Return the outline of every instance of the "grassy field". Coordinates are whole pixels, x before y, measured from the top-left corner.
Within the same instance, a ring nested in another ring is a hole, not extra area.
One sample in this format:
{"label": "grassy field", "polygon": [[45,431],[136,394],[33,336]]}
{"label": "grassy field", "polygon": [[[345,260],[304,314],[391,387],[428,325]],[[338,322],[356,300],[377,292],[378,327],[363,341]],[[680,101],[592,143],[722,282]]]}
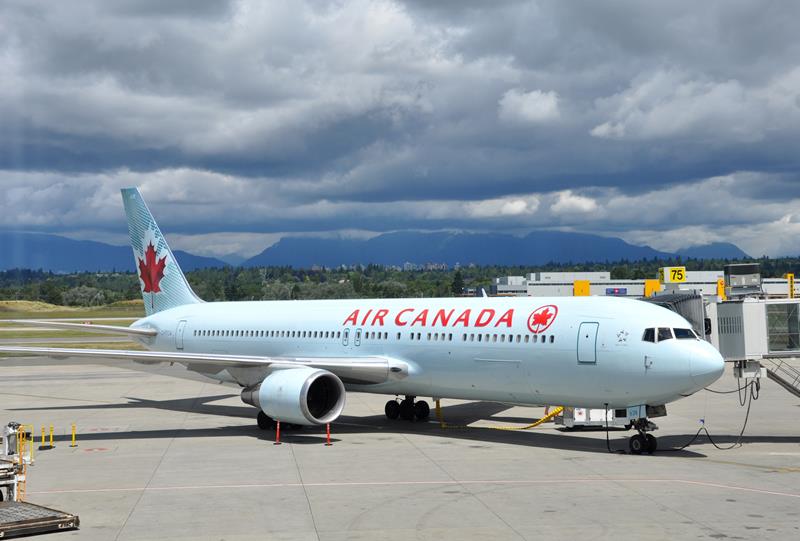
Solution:
{"label": "grassy field", "polygon": [[78,307],[58,306],[40,302],[26,301],[0,301],[0,319],[39,319],[74,318],[93,321],[97,319],[122,317],[134,319],[144,317],[144,306],[141,300],[124,301],[97,307]]}
{"label": "grassy field", "polygon": [[[81,338],[86,337],[89,341],[99,335],[95,333],[84,332],[77,330],[65,330],[49,329],[33,330],[23,324],[4,323],[3,319],[38,319],[42,320],[68,318],[75,319],[76,323],[89,322],[96,324],[105,324],[119,326],[128,326],[137,319],[144,316],[143,302],[139,301],[127,301],[104,306],[87,308],[59,306],[39,302],[23,301],[0,301],[0,339],[71,338]],[[127,318],[123,320],[103,318]]]}
{"label": "grassy field", "polygon": [[[122,350],[126,350],[147,351],[141,344],[133,342],[97,343],[87,341],[78,344],[72,343],[54,343],[30,344],[26,343],[23,347],[42,347],[55,348],[78,349]],[[9,357],[20,357],[21,355],[17,353],[0,353],[0,358]]]}

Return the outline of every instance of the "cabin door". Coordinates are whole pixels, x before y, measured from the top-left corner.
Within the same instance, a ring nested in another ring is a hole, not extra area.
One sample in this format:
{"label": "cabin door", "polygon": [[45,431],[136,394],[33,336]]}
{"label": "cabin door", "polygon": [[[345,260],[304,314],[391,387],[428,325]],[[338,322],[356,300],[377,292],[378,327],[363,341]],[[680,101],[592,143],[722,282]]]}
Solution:
{"label": "cabin door", "polygon": [[591,364],[596,363],[597,336],[599,324],[596,322],[585,322],[580,324],[578,335],[577,354],[578,362],[582,364]]}
{"label": "cabin door", "polygon": [[176,332],[176,350],[184,350],[184,331],[186,326],[187,320],[181,320],[178,325]]}

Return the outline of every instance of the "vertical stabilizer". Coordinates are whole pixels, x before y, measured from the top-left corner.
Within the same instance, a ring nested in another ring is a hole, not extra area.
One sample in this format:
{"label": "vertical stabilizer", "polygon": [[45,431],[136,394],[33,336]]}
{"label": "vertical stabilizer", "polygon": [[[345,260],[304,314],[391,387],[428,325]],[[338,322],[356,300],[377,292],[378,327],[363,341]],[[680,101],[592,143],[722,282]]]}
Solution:
{"label": "vertical stabilizer", "polygon": [[194,294],[160,230],[137,188],[126,188],[121,190],[125,210],[127,217],[131,243],[133,249],[136,269],[138,275],[146,312],[148,316],[161,311],[179,306],[201,302],[199,298]]}

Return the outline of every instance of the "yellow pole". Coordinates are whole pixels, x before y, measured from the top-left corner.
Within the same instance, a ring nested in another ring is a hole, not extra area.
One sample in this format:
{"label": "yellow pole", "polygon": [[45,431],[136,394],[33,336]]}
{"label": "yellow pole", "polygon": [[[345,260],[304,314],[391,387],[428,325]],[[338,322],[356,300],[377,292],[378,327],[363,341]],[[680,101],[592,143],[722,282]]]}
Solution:
{"label": "yellow pole", "polygon": [[51,448],[54,448],[54,427],[51,423],[50,427],[49,440],[49,444]]}
{"label": "yellow pole", "polygon": [[39,447],[44,448],[45,446],[45,439],[46,429],[44,425],[42,425],[41,430],[41,446]]}
{"label": "yellow pole", "polygon": [[71,441],[71,447],[76,447],[76,427],[75,423],[72,424]]}
{"label": "yellow pole", "polygon": [[435,403],[435,407],[437,419],[438,419],[440,424],[440,428],[445,428],[445,423],[442,417],[441,408],[439,399],[437,399]]}

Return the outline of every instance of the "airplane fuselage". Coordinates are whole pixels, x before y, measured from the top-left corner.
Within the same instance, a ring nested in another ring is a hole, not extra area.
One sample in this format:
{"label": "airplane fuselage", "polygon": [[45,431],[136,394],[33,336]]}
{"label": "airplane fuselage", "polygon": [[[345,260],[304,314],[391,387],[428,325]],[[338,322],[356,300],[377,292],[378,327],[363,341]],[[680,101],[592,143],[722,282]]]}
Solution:
{"label": "airplane fuselage", "polygon": [[[690,394],[718,379],[722,368],[720,356],[710,344],[697,338],[654,341],[642,340],[646,329],[690,329],[689,322],[673,312],[646,302],[610,297],[573,297],[541,298],[359,299],[355,300],[223,302],[192,304],[165,310],[138,321],[132,326],[158,328],[158,337],[140,340],[151,350],[278,357],[345,357],[378,356],[400,361],[409,366],[406,374],[383,383],[366,385],[348,384],[348,389],[374,393],[497,401],[524,404],[555,404],[618,408],[644,404],[659,405]],[[233,381],[245,387],[259,384],[272,369],[268,367],[221,367],[218,371],[202,369],[207,376],[224,381]]]}

